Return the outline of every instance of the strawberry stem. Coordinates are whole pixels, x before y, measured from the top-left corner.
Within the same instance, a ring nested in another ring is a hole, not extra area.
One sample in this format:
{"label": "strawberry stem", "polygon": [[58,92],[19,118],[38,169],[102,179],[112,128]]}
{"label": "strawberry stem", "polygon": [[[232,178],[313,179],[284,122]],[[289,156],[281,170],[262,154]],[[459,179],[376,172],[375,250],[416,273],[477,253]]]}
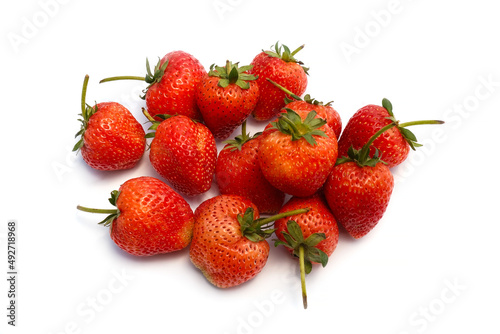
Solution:
{"label": "strawberry stem", "polygon": [[86,98],[87,88],[89,80],[89,75],[86,75],[84,79],[81,98],[81,106],[82,114],[84,114],[86,109]]}
{"label": "strawberry stem", "polygon": [[91,213],[108,214],[113,214],[118,212],[118,210],[116,209],[97,209],[85,207],[78,205],[77,208],[78,210]]}
{"label": "strawberry stem", "polygon": [[443,124],[446,122],[439,120],[422,120],[418,121],[414,121],[402,123],[398,125],[399,128],[417,125],[434,124]]}
{"label": "strawberry stem", "polygon": [[145,117],[151,122],[156,122],[156,121],[149,113],[145,108],[142,108],[142,112]]}
{"label": "strawberry stem", "polygon": [[[111,225],[116,218],[120,215],[120,211],[117,207],[117,209],[97,209],[85,207],[78,205],[77,208],[78,210],[91,213],[105,214],[109,215],[107,216],[102,221],[98,223],[105,226],[107,226]],[[116,207],[116,202],[120,193],[119,191],[115,190],[111,192],[111,196],[109,199],[110,204],[111,204]]]}
{"label": "strawberry stem", "polygon": [[301,286],[302,291],[303,305],[304,309],[307,309],[307,296],[305,278],[305,265],[304,246],[300,244],[299,249],[299,264],[300,268]]}
{"label": "strawberry stem", "polygon": [[113,81],[124,80],[132,80],[145,81],[145,77],[133,76],[114,76],[116,77],[111,77],[103,79],[98,83],[101,83]]}
{"label": "strawberry stem", "polygon": [[289,95],[294,99],[300,101],[302,101],[302,98],[301,98],[286,88],[279,84],[269,78],[266,78],[267,82],[268,81],[276,87],[281,90],[285,93]]}
{"label": "strawberry stem", "polygon": [[287,223],[287,231],[281,231],[284,240],[275,239],[275,246],[282,245],[293,251],[294,256],[299,258],[302,293],[304,310],[307,308],[307,296],[305,280],[305,276],[311,272],[312,268],[312,262],[321,263],[324,268],[328,262],[328,255],[318,248],[316,246],[321,242],[326,239],[326,235],[323,233],[314,233],[305,238],[300,226],[296,221],[290,220]]}
{"label": "strawberry stem", "polygon": [[265,218],[259,221],[261,227],[265,227],[269,224],[277,220],[291,216],[300,214],[305,213],[306,213],[311,209],[307,208],[301,208],[303,209],[298,209],[281,213],[272,216],[267,218]]}

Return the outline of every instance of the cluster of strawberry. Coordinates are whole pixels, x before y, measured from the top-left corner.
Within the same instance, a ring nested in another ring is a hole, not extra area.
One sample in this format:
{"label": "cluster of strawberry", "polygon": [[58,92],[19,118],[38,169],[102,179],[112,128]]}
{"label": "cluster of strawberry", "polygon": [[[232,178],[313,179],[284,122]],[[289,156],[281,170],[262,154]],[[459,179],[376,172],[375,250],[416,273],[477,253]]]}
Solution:
{"label": "cluster of strawberry", "polygon": [[[394,184],[390,169],[406,160],[410,150],[419,145],[407,126],[422,124],[441,124],[441,120],[400,123],[394,116],[391,103],[385,98],[380,105],[369,105],[357,110],[343,130],[339,113],[328,103],[324,104],[304,94],[307,86],[307,69],[295,57],[303,46],[291,51],[287,46],[276,43],[272,50],[259,53],[248,67],[227,61],[225,66],[211,66],[208,73],[196,58],[182,50],[169,53],[151,70],[148,62],[146,77],[110,77],[100,82],[127,79],[143,80],[149,84],[143,97],[146,103],[143,113],[152,124],[147,135],[139,123],[125,107],[115,102],[101,103],[91,106],[85,103],[88,75],[83,84],[80,139],[73,150],[80,150],[85,163],[98,170],[115,170],[133,168],[145,153],[147,138],[152,138],[149,147],[149,158],[152,166],[166,182],[154,177],[144,176],[128,180],[111,194],[110,202],[117,209],[103,210],[77,206],[82,211],[109,214],[101,223],[110,226],[111,239],[121,248],[132,255],[145,256],[171,252],[190,246],[189,255],[192,262],[213,285],[223,288],[239,285],[256,276],[266,264],[270,247],[266,239],[275,234],[275,246],[284,245],[300,262],[304,302],[306,308],[305,274],[310,272],[314,263],[325,265],[338,243],[340,223],[353,238],[360,238],[372,230],[382,217],[388,205]],[[201,203],[194,212],[183,196],[194,196],[207,192],[215,179],[220,194]],[[263,132],[251,135],[246,132],[246,119],[251,116],[256,120],[266,122]],[[217,153],[216,140],[226,140],[241,125],[242,133],[229,140],[221,151]],[[263,213],[271,216],[260,218]]]}

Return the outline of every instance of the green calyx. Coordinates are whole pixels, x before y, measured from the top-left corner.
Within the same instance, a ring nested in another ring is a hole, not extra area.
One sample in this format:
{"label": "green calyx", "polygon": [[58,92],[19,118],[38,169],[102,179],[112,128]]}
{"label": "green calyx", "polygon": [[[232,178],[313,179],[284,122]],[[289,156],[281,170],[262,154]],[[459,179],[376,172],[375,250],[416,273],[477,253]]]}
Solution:
{"label": "green calyx", "polygon": [[278,214],[270,217],[264,218],[254,219],[254,210],[251,208],[247,208],[244,214],[239,214],[237,217],[238,222],[240,223],[242,235],[251,241],[255,242],[259,242],[268,238],[277,230],[273,227],[273,222],[277,220],[291,216],[308,212],[309,208],[298,209]]}
{"label": "green calyx", "polygon": [[309,112],[304,122],[299,115],[293,110],[289,108],[285,108],[286,112],[280,115],[277,120],[271,123],[273,128],[278,130],[283,133],[291,136],[293,141],[304,139],[312,146],[316,145],[317,143],[314,136],[328,137],[324,131],[318,129],[327,123],[324,119],[315,117],[317,114],[314,110]]}
{"label": "green calyx", "polygon": [[[113,222],[119,216],[120,212],[118,209],[94,209],[85,207],[78,205],[77,208],[78,210],[86,212],[104,214],[108,214],[108,216],[98,223],[104,226],[110,226]],[[119,195],[120,195],[120,191],[115,190],[111,192],[111,197],[108,199],[111,204],[116,207],[116,203]]]}
{"label": "green calyx", "polygon": [[233,63],[227,60],[225,67],[215,66],[215,64],[212,64],[208,73],[209,76],[216,77],[220,78],[218,85],[220,87],[225,88],[231,84],[235,84],[242,89],[247,89],[251,87],[248,81],[252,81],[258,79],[255,76],[244,72],[246,72],[253,68],[253,65],[249,65],[240,67],[239,68],[238,63]]}
{"label": "green calyx", "polygon": [[143,91],[144,95],[141,96],[142,99],[146,99],[145,98],[147,91],[152,85],[160,82],[164,74],[169,62],[168,60],[161,64],[161,60],[160,58],[155,66],[153,71],[151,71],[151,67],[148,58],[146,58],[146,69],[147,73],[145,77],[135,76],[116,76],[103,79],[98,83],[102,83],[111,81],[124,80],[135,80],[144,81],[149,84]]}
{"label": "green calyx", "polygon": [[395,119],[392,109],[393,109],[392,104],[388,99],[384,98],[382,101],[382,105],[388,112],[390,116],[386,118],[392,121],[391,123],[385,126],[375,133],[363,147],[359,150],[354,149],[352,146],[348,149],[348,156],[339,158],[336,163],[336,165],[351,161],[355,162],[361,167],[368,166],[373,167],[380,162],[385,164],[381,157],[377,148],[375,150],[373,157],[369,157],[370,148],[374,141],[383,133],[391,128],[396,127],[413,150],[416,150],[416,147],[421,147],[422,145],[418,143],[415,135],[405,127],[416,125],[433,124],[444,124],[444,121],[436,120],[423,120],[401,123]]}
{"label": "green calyx", "polygon": [[305,284],[305,275],[310,273],[312,269],[312,262],[320,263],[324,268],[328,262],[328,255],[316,247],[320,242],[326,239],[326,235],[323,233],[314,233],[304,239],[303,233],[298,223],[290,219],[287,224],[287,232],[283,231],[282,232],[285,241],[275,239],[275,247],[282,245],[292,250],[294,256],[299,257],[303,302],[304,308],[307,309],[307,296]]}
{"label": "green calyx", "polygon": [[[279,45],[279,42],[275,42],[277,43],[273,46],[271,46],[271,51],[262,51],[265,53],[269,56],[272,57],[279,58],[286,62],[292,62],[296,63],[303,66],[303,62],[300,61],[295,58],[295,56],[299,51],[303,49],[305,45],[302,45],[293,51],[292,51],[285,45]],[[309,68],[302,66],[301,66],[305,72],[307,75],[308,73]]]}
{"label": "green calyx", "polygon": [[262,132],[258,132],[256,133],[252,136],[250,136],[250,134],[246,132],[246,119],[242,124],[242,133],[239,135],[235,136],[235,138],[230,140],[227,140],[222,143],[226,144],[230,144],[223,149],[231,149],[229,150],[234,151],[236,150],[241,151],[242,148],[245,143],[251,140],[257,138],[260,134],[261,136]]}
{"label": "green calyx", "polygon": [[96,104],[92,107],[86,103],[86,95],[89,78],[87,74],[84,79],[81,98],[81,114],[78,115],[82,117],[77,121],[81,122],[81,126],[80,130],[76,133],[75,138],[80,137],[80,138],[71,151],[76,151],[80,150],[84,143],[84,134],[87,128],[90,117],[96,113],[98,109]]}

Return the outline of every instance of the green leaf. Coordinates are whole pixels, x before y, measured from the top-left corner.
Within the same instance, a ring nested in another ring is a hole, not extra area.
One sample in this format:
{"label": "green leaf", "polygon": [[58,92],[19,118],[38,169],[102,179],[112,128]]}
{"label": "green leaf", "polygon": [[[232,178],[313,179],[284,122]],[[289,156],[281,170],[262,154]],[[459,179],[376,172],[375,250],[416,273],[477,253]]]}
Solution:
{"label": "green leaf", "polygon": [[297,247],[298,243],[289,233],[282,231],[282,234],[286,242],[289,246],[289,248],[294,249]]}
{"label": "green leaf", "polygon": [[308,274],[312,271],[312,264],[310,260],[308,259],[304,259],[304,265],[305,273]]}
{"label": "green leaf", "polygon": [[290,220],[287,223],[287,228],[288,232],[293,238],[295,240],[299,243],[303,243],[304,241],[304,239],[302,231],[300,227],[296,221]]}
{"label": "green leaf", "polygon": [[72,150],[73,151],[77,151],[83,147],[83,138],[81,138],[74,146]]}
{"label": "green leaf", "polygon": [[241,73],[249,71],[252,69],[253,69],[254,65],[247,65],[239,67],[238,71]]}
{"label": "green leaf", "polygon": [[114,213],[109,215],[108,216],[98,223],[98,224],[106,226],[106,227],[111,225],[116,218],[117,218],[119,214],[118,213]]}
{"label": "green leaf", "polygon": [[290,246],[285,242],[281,240],[277,239],[273,239],[274,243],[274,246],[277,247],[281,245],[285,246],[286,247],[290,248]]}
{"label": "green leaf", "polygon": [[327,265],[328,261],[328,257],[326,253],[317,248],[312,248],[314,249],[309,250],[308,254],[311,261],[322,264],[323,268],[324,267]]}
{"label": "green leaf", "polygon": [[312,247],[316,246],[318,244],[322,241],[326,239],[326,237],[325,233],[314,233],[310,235],[304,242],[307,246]]}
{"label": "green leaf", "polygon": [[230,80],[228,79],[220,79],[218,83],[218,86],[224,88],[225,88],[230,84]]}
{"label": "green leaf", "polygon": [[232,66],[228,75],[229,82],[231,83],[235,83],[237,82],[239,78],[239,74],[237,66]]}
{"label": "green leaf", "polygon": [[120,193],[119,191],[115,190],[111,192],[111,197],[108,199],[111,205],[116,206],[117,200]]}
{"label": "green leaf", "polygon": [[388,99],[384,98],[383,98],[382,102],[382,106],[386,109],[391,116],[394,116],[392,111],[393,109],[392,104]]}
{"label": "green leaf", "polygon": [[248,89],[250,88],[250,84],[247,82],[239,79],[239,80],[236,81],[235,84],[242,89]]}
{"label": "green leaf", "polygon": [[416,142],[417,140],[416,136],[413,133],[413,132],[406,128],[404,128],[398,127],[399,130],[405,138],[411,141]]}
{"label": "green leaf", "polygon": [[298,139],[303,138],[312,146],[313,146],[317,145],[317,141],[315,139],[312,135],[311,133],[306,133],[308,134],[305,134],[301,137],[293,138],[292,136],[292,141],[295,140],[300,140]]}

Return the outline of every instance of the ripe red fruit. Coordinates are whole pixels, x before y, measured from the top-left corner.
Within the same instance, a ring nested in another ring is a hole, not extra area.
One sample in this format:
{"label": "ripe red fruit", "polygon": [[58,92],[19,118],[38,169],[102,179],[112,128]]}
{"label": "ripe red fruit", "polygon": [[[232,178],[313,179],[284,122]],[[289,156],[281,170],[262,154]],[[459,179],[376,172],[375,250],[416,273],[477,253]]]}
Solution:
{"label": "ripe red fruit", "polygon": [[284,99],[287,95],[267,80],[267,78],[283,86],[298,95],[302,95],[305,91],[307,86],[307,68],[301,66],[303,63],[295,59],[295,55],[304,47],[303,45],[292,52],[287,46],[283,45],[279,46],[277,42],[272,51],[263,51],[254,58],[251,64],[254,67],[248,72],[258,77],[257,82],[259,86],[260,96],[257,105],[252,114],[255,119],[259,121],[269,120],[275,117],[278,113],[285,105]]}
{"label": "ripe red fruit", "polygon": [[387,208],[394,185],[394,180],[389,168],[386,164],[381,161],[377,150],[372,158],[369,154],[370,148],[379,136],[395,125],[392,124],[375,133],[359,151],[351,147],[348,151],[348,157],[339,159],[328,177],[323,189],[327,202],[337,221],[355,238],[361,238],[373,229],[381,219]]}
{"label": "ripe red fruit", "polygon": [[152,177],[138,177],[127,181],[120,186],[119,191],[112,191],[110,201],[117,209],[106,210],[94,209],[78,206],[79,211],[110,214],[100,224],[110,227],[110,237],[123,250],[133,255],[140,256],[148,256],[176,251],[187,247],[191,241],[194,218],[193,212],[189,204],[178,194],[162,181]]}
{"label": "ripe red fruit", "polygon": [[246,73],[252,66],[248,66],[238,67],[238,63],[234,64],[228,61],[225,67],[221,67],[212,65],[208,74],[201,82],[196,91],[196,100],[206,126],[210,129],[216,139],[225,139],[231,135],[234,130],[246,120],[256,106],[259,96],[259,88],[255,80],[255,76]]}
{"label": "ripe red fruit", "polygon": [[148,133],[147,137],[154,137],[150,145],[150,151],[149,155],[150,161],[154,169],[171,184],[174,189],[183,194],[189,196],[194,196],[205,192],[210,189],[214,173],[217,156],[217,150],[215,140],[212,134],[206,126],[187,117],[187,116],[178,115],[169,117],[163,121],[154,123],[150,129],[155,130],[155,132]]}
{"label": "ripe red fruit", "polygon": [[259,220],[259,213],[257,207],[246,198],[234,195],[219,195],[202,202],[195,211],[195,222],[190,250],[190,260],[203,274],[210,283],[222,289],[239,285],[253,278],[261,272],[267,262],[269,254],[269,243],[264,239],[273,234],[274,229],[265,230],[272,221],[289,215],[308,211],[304,209]]}
{"label": "ripe red fruit", "polygon": [[355,162],[346,162],[335,167],[329,177],[325,185],[324,192],[330,207],[338,222],[355,238],[361,238],[373,229],[380,220],[385,212],[391,196],[394,184],[393,177],[388,167],[382,163],[378,163],[373,167],[366,166],[362,167]]}
{"label": "ripe red fruit", "polygon": [[[286,241],[282,233],[287,231],[286,227],[288,220],[293,220],[299,225],[303,233],[304,239],[315,233],[325,233],[326,239],[320,242],[316,247],[328,256],[332,255],[338,244],[339,232],[336,220],[325,199],[321,194],[317,193],[308,197],[293,197],[281,208],[279,212],[285,212],[295,210],[301,208],[309,208],[308,212],[275,221],[276,235],[281,241]],[[294,249],[289,249],[292,254]]]}
{"label": "ripe red fruit", "polygon": [[126,108],[120,104],[115,102],[107,102],[99,103],[92,107],[85,103],[86,92],[89,78],[87,74],[84,81],[81,104],[82,112],[80,121],[82,124],[80,131],[75,135],[81,137],[72,150],[75,151],[80,150],[84,160],[90,167],[100,170],[118,170],[129,169],[135,166],[143,156],[145,149],[146,142],[144,130],[142,126]]}
{"label": "ripe red fruit", "polygon": [[236,136],[234,140],[228,141],[228,144],[221,150],[217,159],[215,174],[215,179],[221,194],[230,194],[243,196],[251,200],[257,207],[260,213],[276,213],[280,210],[285,198],[285,194],[271,185],[265,178],[261,170],[258,159],[258,148],[261,136],[257,135],[251,138],[246,132],[246,120],[242,126],[242,135]]}
{"label": "ripe red fruit", "polygon": [[150,85],[145,90],[145,95],[141,97],[145,99],[147,108],[150,115],[160,120],[156,115],[166,114],[173,115],[184,115],[193,119],[201,121],[202,117],[196,102],[195,93],[198,85],[207,74],[203,66],[195,57],[188,53],[183,51],[173,51],[168,53],[158,62],[153,71],[150,68],[149,61],[146,59],[146,65],[147,73],[145,77],[125,76],[112,77],[101,80],[101,83],[109,81],[128,79],[144,81]]}
{"label": "ripe red fruit", "polygon": [[285,113],[281,114],[278,119],[265,129],[258,150],[258,158],[261,169],[266,179],[275,187],[288,194],[299,197],[306,197],[312,195],[321,188],[334,165],[337,158],[337,143],[335,135],[324,119],[317,118],[316,112],[310,111],[307,115],[303,112],[298,113],[290,109]]}
{"label": "ripe red fruit", "polygon": [[421,145],[417,143],[416,137],[410,130],[406,129],[407,126],[423,124],[442,124],[442,121],[417,121],[404,123],[400,123],[396,120],[392,111],[392,105],[389,100],[383,98],[382,106],[374,105],[368,105],[358,110],[349,120],[339,140],[339,157],[347,156],[348,150],[351,146],[358,150],[378,131],[391,124],[396,125],[386,131],[373,142],[373,146],[370,151],[370,155],[375,154],[375,147],[378,149],[383,160],[391,168],[401,164],[407,157],[411,148],[414,149]]}
{"label": "ripe red fruit", "polygon": [[326,266],[329,257],[337,247],[339,232],[337,224],[335,219],[327,204],[321,194],[318,193],[314,195],[306,198],[293,197],[283,206],[280,212],[292,211],[301,208],[309,208],[308,212],[295,215],[280,219],[275,221],[275,233],[278,238],[274,246],[283,245],[289,250],[291,254],[299,258],[304,308],[307,308],[307,295],[305,285],[305,275],[311,272],[313,262]]}

